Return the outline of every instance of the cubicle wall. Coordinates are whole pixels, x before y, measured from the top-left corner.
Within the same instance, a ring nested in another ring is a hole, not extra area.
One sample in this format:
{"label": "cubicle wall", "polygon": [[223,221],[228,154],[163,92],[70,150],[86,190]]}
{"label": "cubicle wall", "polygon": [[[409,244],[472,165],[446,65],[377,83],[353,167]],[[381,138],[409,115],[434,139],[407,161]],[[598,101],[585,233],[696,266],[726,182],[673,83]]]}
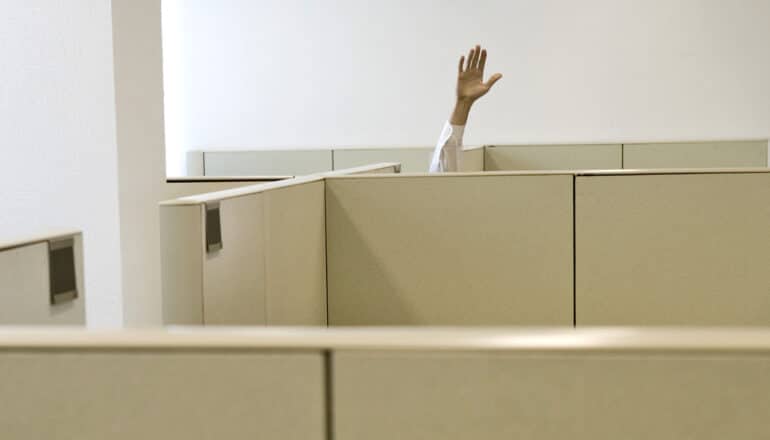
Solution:
{"label": "cubicle wall", "polygon": [[281,176],[294,176],[311,174],[333,170],[332,151],[327,149],[314,150],[238,151],[207,152],[203,153],[203,167],[205,175],[216,176],[226,176],[231,175],[242,176],[253,175],[268,176],[272,175]]}
{"label": "cubicle wall", "polygon": [[485,171],[513,170],[574,170],[597,169],[623,169],[623,146],[619,144],[609,144],[607,145],[529,145],[489,146],[485,148]]}
{"label": "cubicle wall", "polygon": [[83,254],[83,242],[81,233],[76,231],[64,231],[0,244],[0,325],[85,325],[85,300]]}
{"label": "cubicle wall", "polygon": [[244,176],[212,177],[200,176],[202,177],[191,177],[168,179],[165,188],[164,194],[170,198],[175,198],[221,191],[258,184],[288,179],[290,177],[266,177]]}
{"label": "cubicle wall", "polygon": [[682,143],[654,143],[624,144],[624,168],[631,169],[691,168],[770,167],[768,160],[768,141],[764,140],[754,141],[698,142]]}
{"label": "cubicle wall", "polygon": [[[770,146],[767,140],[743,141],[675,142],[663,143],[515,145],[493,145],[482,147],[466,147],[461,162],[461,171],[567,170],[693,168],[770,167],[768,160]],[[191,175],[203,174],[212,176],[283,174],[291,176],[351,167],[384,161],[400,162],[405,173],[419,173],[428,171],[433,147],[421,147],[377,148],[352,148],[303,151],[297,150],[218,152],[193,152],[188,162],[196,165],[190,170]]]}
{"label": "cubicle wall", "polygon": [[332,330],[242,329],[217,331],[176,329],[172,332],[76,333],[61,330],[0,333],[0,396],[11,396],[0,414],[4,437],[18,439],[46,438],[111,439],[161,438],[171,440],[196,438],[329,440],[530,438],[537,439],[646,439],[650,438],[751,439],[770,437],[767,415],[770,410],[770,335],[767,330],[642,330],[630,328],[579,330]]}
{"label": "cubicle wall", "polygon": [[[265,150],[259,151],[195,152],[188,155],[194,158],[197,165],[190,170],[192,175],[217,176],[260,176],[280,178],[341,170],[373,164],[388,162],[400,163],[404,173],[420,173],[428,171],[434,147],[402,147],[400,148],[353,148],[306,150]],[[461,171],[484,171],[483,147],[467,147],[463,153]]]}
{"label": "cubicle wall", "polygon": [[666,173],[580,175],[576,179],[576,305],[577,325],[770,325],[770,170],[755,172],[734,170],[708,173],[694,171]]}
{"label": "cubicle wall", "polygon": [[374,163],[385,162],[399,162],[402,167],[402,172],[406,173],[419,172],[426,172],[429,166],[432,154],[432,148],[428,147],[415,147],[411,148],[391,148],[345,149],[336,149],[332,151],[334,168],[341,169],[355,167]]}
{"label": "cubicle wall", "polygon": [[[330,173],[179,199],[161,204],[161,239],[164,322],[170,324],[242,325],[327,325],[324,176],[336,174]],[[341,173],[396,172],[398,164],[381,164],[337,172]]]}
{"label": "cubicle wall", "polygon": [[99,439],[122,440],[151,439],[177,440],[196,439],[326,439],[325,418],[324,360],[320,350],[257,350],[225,344],[157,344],[164,336],[145,337],[141,332],[119,334],[109,337],[87,334],[70,338],[84,342],[74,342],[39,331],[28,338],[36,341],[26,345],[0,346],[0,394],[5,400],[0,416],[4,439]]}
{"label": "cubicle wall", "polygon": [[326,216],[327,228],[329,325],[572,325],[572,174],[515,175],[471,175],[361,177],[357,178],[333,177],[326,180]]}
{"label": "cubicle wall", "polygon": [[[224,249],[204,255],[204,205],[218,196],[167,212],[164,229],[185,245],[164,244],[165,260],[171,267],[189,261],[168,280],[169,292],[200,292],[201,303],[189,302],[190,319],[170,319],[170,323],[244,324],[291,323],[340,326],[364,325],[770,325],[770,169],[741,169],[723,170],[517,172],[422,175],[317,176],[301,184],[277,187],[221,205]],[[264,197],[276,197],[285,212],[271,215],[275,209]],[[280,301],[287,301],[283,315],[273,309]],[[184,210],[190,211],[183,225],[177,224]],[[183,248],[191,243],[198,248],[192,253]]]}
{"label": "cubicle wall", "polygon": [[[501,335],[493,342],[502,346],[520,341],[525,349],[489,351],[408,350],[335,351],[333,360],[334,406],[334,438],[338,440],[498,439],[579,440],[608,439],[743,439],[764,438],[770,435],[770,426],[767,422],[770,358],[766,350],[756,351],[726,344],[717,349],[699,344],[698,349],[678,346],[676,334],[661,332],[653,345],[636,346],[633,334],[615,339],[598,331],[581,337],[561,336],[568,342],[563,349],[548,350],[541,347],[559,337],[537,334],[519,341],[515,336]],[[733,334],[739,347],[742,336]]]}
{"label": "cubicle wall", "polygon": [[[485,147],[465,147],[460,160],[460,172],[480,172],[485,170]],[[421,171],[425,172],[426,168]]]}
{"label": "cubicle wall", "polygon": [[[321,179],[307,178],[299,182],[269,184],[264,188],[243,194],[212,193],[211,197],[176,205],[161,206],[161,215],[164,306],[164,322],[178,324],[285,325],[289,324],[322,325],[326,324],[324,208],[324,185]],[[221,249],[207,250],[207,204],[218,203],[221,238]],[[185,224],[186,228],[176,228],[176,224]]]}

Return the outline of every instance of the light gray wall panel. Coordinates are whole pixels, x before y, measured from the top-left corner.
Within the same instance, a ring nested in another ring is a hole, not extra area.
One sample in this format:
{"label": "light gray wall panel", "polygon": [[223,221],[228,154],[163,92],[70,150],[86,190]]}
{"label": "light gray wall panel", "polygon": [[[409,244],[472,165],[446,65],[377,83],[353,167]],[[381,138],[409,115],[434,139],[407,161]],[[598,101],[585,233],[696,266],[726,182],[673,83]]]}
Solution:
{"label": "light gray wall panel", "polygon": [[276,150],[254,151],[204,152],[204,163],[205,175],[210,176],[292,176],[313,174],[332,170],[332,151],[328,149],[321,149],[317,150]]}
{"label": "light gray wall panel", "polygon": [[624,144],[624,160],[625,168],[630,169],[681,168],[721,168],[744,167],[766,167],[768,162],[768,141],[725,141],[719,142],[663,143],[635,144]]}
{"label": "light gray wall panel", "polygon": [[511,146],[487,146],[485,152],[485,171],[514,170],[573,170],[596,169],[622,169],[622,146],[618,144],[608,144],[606,145],[533,145]]}

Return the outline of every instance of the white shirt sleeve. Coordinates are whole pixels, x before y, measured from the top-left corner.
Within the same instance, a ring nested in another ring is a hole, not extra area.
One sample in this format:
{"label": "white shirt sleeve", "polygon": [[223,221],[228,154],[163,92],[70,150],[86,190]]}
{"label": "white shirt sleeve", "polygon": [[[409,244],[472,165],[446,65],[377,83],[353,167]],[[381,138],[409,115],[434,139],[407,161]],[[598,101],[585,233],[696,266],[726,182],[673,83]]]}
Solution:
{"label": "white shirt sleeve", "polygon": [[460,170],[462,155],[462,143],[465,125],[452,125],[448,122],[446,122],[440,136],[434,151],[430,165],[429,172],[433,173],[442,172],[455,172]]}

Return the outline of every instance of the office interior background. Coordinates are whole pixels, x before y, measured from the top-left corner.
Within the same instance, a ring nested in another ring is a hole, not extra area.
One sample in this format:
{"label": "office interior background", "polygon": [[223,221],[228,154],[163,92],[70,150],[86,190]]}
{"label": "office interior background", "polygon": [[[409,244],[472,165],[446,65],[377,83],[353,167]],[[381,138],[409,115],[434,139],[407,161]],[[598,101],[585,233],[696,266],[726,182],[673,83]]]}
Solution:
{"label": "office interior background", "polygon": [[193,149],[286,148],[344,145],[432,145],[451,109],[456,59],[478,41],[490,50],[489,69],[505,73],[496,91],[476,107],[468,128],[466,143],[574,143],[677,140],[748,139],[770,137],[770,26],[770,5],[767,1],[632,1],[458,2],[430,1],[405,2],[219,1],[44,1],[6,2],[3,16],[2,127],[6,171],[2,176],[4,215],[0,217],[0,233],[8,238],[54,228],[79,228],[85,233],[87,308],[90,326],[152,325],[160,323],[156,203],[166,198],[165,177],[185,174],[185,152]]}
{"label": "office interior background", "polygon": [[[327,1],[305,0],[4,0],[0,22],[0,143],[2,156],[0,226],[0,318],[12,318],[31,303],[3,285],[48,291],[48,272],[27,283],[28,266],[6,255],[26,239],[75,230],[75,260],[77,283],[88,332],[0,327],[0,394],[17,399],[1,419],[13,433],[83,433],[82,438],[137,438],[143,422],[172,438],[190,438],[181,432],[251,438],[257,433],[284,433],[273,438],[369,438],[403,437],[504,438],[535,433],[531,438],[618,438],[605,433],[629,432],[629,438],[644,438],[646,428],[669,438],[764,438],[770,333],[766,330],[770,244],[770,173],[770,0],[658,0],[501,0]],[[219,194],[196,189],[254,185],[258,176],[230,177],[212,184],[200,170],[208,153],[432,148],[453,107],[458,59],[477,43],[489,50],[487,73],[502,72],[504,78],[474,108],[465,131],[465,145],[476,148],[475,174],[352,177],[354,173],[398,173],[400,165],[384,164],[348,173],[314,174]],[[727,144],[751,153],[751,170],[596,170],[483,173],[485,156],[497,146],[605,145],[605,154],[624,154],[625,146],[688,143],[694,152],[707,144],[711,155]],[[253,311],[226,294],[250,282],[240,260],[259,266],[252,275],[275,291],[290,290],[285,303],[271,291],[245,302],[268,310],[239,322],[301,322],[326,327],[432,321],[402,329],[287,329],[258,325],[232,332],[212,325]],[[498,321],[541,324],[559,321],[569,328],[433,329],[433,325],[495,325]],[[446,273],[418,258],[427,255],[466,263]],[[668,292],[686,289],[682,281],[698,281],[700,305]],[[579,293],[595,293],[602,284],[618,296],[575,303]],[[270,189],[307,185],[287,199],[271,199]],[[218,226],[222,210],[220,243],[208,243],[210,214]],[[277,256],[273,262],[247,249],[250,239]],[[631,295],[647,283],[666,287],[645,297]],[[255,213],[262,237],[238,222]],[[167,330],[165,324],[189,324],[189,315],[207,325]],[[602,187],[593,183],[612,176],[630,185]],[[624,319],[578,319],[596,311]],[[497,229],[487,235],[473,228],[473,220]],[[582,323],[644,327],[581,328]],[[136,413],[138,432],[122,417]],[[452,296],[464,290],[489,300]],[[382,308],[378,302],[394,298],[405,301]],[[636,198],[655,208],[653,212],[633,205]],[[78,426],[78,414],[99,422]],[[234,352],[255,357],[240,365]],[[47,365],[62,366],[61,375],[50,374]],[[309,236],[307,254],[295,249]],[[708,274],[697,265],[711,257]],[[290,301],[313,300],[294,310]],[[253,418],[237,416],[256,406]],[[312,290],[288,288],[313,282]],[[666,303],[662,311],[643,301]],[[189,293],[196,301],[174,303]],[[721,325],[758,328],[720,330]]]}

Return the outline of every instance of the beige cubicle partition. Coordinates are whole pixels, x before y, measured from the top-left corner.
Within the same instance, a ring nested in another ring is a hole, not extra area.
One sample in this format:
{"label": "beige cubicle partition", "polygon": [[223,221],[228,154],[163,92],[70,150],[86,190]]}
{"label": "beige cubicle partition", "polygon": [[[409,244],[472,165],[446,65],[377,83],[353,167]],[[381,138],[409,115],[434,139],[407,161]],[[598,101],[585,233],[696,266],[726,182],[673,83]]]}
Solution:
{"label": "beige cubicle partition", "polygon": [[222,329],[216,330],[199,328],[168,331],[76,332],[59,329],[27,331],[0,330],[0,395],[9,397],[0,414],[4,439],[113,439],[162,438],[168,440],[199,438],[233,439],[444,440],[533,438],[542,440],[563,439],[762,439],[770,437],[767,415],[770,411],[770,332],[765,329],[539,329]]}
{"label": "beige cubicle partition", "polygon": [[295,176],[319,173],[333,170],[332,153],[331,149],[319,149],[315,150],[286,150],[222,151],[204,151],[203,156],[203,170],[205,176]]}
{"label": "beige cubicle partition", "polygon": [[[334,170],[343,169],[381,162],[397,162],[401,164],[401,173],[424,173],[428,171],[434,150],[434,147],[411,147],[407,148],[377,148],[355,149],[333,149],[334,159]],[[461,161],[461,171],[470,172],[484,171],[484,147],[469,147],[464,149]]]}
{"label": "beige cubicle partition", "polygon": [[460,172],[480,172],[485,171],[485,147],[481,146],[482,147],[465,147],[463,150],[460,165]]}
{"label": "beige cubicle partition", "polygon": [[427,172],[430,162],[433,148],[428,147],[411,147],[407,148],[383,148],[337,149],[333,149],[334,165],[334,169],[342,169],[382,162],[396,162],[400,163],[402,167],[401,171],[405,173],[422,172]]}
{"label": "beige cubicle partition", "polygon": [[177,440],[198,439],[266,439],[325,440],[326,427],[324,357],[320,350],[287,350],[280,347],[257,349],[246,344],[206,343],[206,335],[190,338],[184,344],[169,334],[138,331],[112,334],[70,333],[58,329],[28,333],[5,330],[0,336],[0,394],[5,400],[0,416],[3,439],[99,439],[122,440],[151,439]]}
{"label": "beige cubicle partition", "polygon": [[[327,325],[326,289],[326,254],[324,180],[325,176],[361,173],[396,172],[398,164],[378,164],[368,166],[172,200],[161,204],[161,247],[164,324],[243,325]],[[222,248],[210,250],[207,245],[207,209],[218,207]]]}
{"label": "beige cubicle partition", "polygon": [[507,170],[573,170],[596,169],[623,169],[622,144],[596,144],[594,145],[527,145],[487,146],[485,150],[484,169],[488,171]]}
{"label": "beige cubicle partition", "polygon": [[[324,325],[326,321],[324,257],[324,184],[321,178],[304,178],[240,189],[164,203],[161,208],[164,322],[170,324],[244,325],[285,324]],[[206,241],[206,208],[218,202],[221,225],[221,249],[208,251]]]}
{"label": "beige cubicle partition", "polygon": [[[83,237],[79,231],[58,231],[52,233],[0,243],[0,325],[86,325],[83,253]],[[52,252],[58,248],[65,253]],[[56,266],[52,272],[52,264]]]}
{"label": "beige cubicle partition", "polygon": [[583,175],[576,177],[576,325],[770,325],[770,169],[736,169],[710,171],[700,170],[637,173],[629,172]]}
{"label": "beige cubicle partition", "polygon": [[292,176],[275,177],[277,176],[268,177],[250,176],[234,176],[214,177],[199,176],[195,177],[173,178],[167,179],[164,194],[169,198],[176,198],[194,195],[227,190],[241,187],[254,185],[260,183],[265,183],[288,179]]}
{"label": "beige cubicle partition", "polygon": [[572,218],[573,178],[571,174],[479,173],[466,174],[395,176],[331,177],[326,180],[326,207],[329,325],[573,325]]}
{"label": "beige cubicle partition", "polygon": [[768,140],[763,140],[751,141],[693,142],[665,143],[648,143],[624,144],[624,168],[629,169],[695,168],[763,167],[768,167]]}
{"label": "beige cubicle partition", "polygon": [[[501,332],[485,337],[451,334],[434,337],[432,350],[418,332],[403,335],[415,346],[362,349],[338,349],[333,352],[334,439],[341,440],[503,439],[574,440],[616,439],[693,439],[708,440],[769,438],[770,430],[766,415],[770,414],[770,348],[767,330],[714,332],[697,330],[641,331],[630,329],[601,329],[557,332]],[[474,343],[462,344],[469,337]]]}
{"label": "beige cubicle partition", "polygon": [[[769,167],[770,146],[767,140],[749,141],[672,142],[612,144],[493,145],[478,147],[465,147],[461,167],[463,172],[492,171],[633,169],[688,168]],[[345,148],[306,150],[197,151],[188,153],[189,175],[226,176],[261,176],[288,177],[341,169],[384,161],[400,162],[405,173],[420,173],[428,170],[434,146],[419,147]]]}

